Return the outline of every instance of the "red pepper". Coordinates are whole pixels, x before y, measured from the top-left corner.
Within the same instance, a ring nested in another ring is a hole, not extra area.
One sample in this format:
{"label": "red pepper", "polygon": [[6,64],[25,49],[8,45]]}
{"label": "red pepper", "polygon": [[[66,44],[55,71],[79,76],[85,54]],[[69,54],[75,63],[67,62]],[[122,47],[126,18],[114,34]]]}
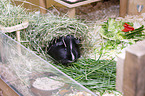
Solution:
{"label": "red pepper", "polygon": [[133,31],[135,29],[133,27],[126,23],[122,26],[124,26],[124,29],[121,31],[126,32]]}

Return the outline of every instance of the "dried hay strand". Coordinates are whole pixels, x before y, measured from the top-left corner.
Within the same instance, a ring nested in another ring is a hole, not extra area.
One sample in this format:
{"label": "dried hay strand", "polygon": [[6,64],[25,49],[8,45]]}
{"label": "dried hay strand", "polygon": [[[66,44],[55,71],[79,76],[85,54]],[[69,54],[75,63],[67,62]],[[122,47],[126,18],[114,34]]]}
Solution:
{"label": "dried hay strand", "polygon": [[0,25],[3,25],[4,27],[8,27],[16,25],[21,23],[26,20],[27,20],[27,15],[26,15],[27,13],[26,9],[21,7],[22,6],[13,6],[10,1],[11,0],[1,0],[0,3]]}

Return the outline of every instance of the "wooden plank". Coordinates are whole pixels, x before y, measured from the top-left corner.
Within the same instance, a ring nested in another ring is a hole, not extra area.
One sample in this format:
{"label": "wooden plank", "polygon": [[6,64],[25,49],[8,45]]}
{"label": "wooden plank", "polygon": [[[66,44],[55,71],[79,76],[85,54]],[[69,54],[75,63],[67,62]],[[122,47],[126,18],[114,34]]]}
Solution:
{"label": "wooden plank", "polygon": [[49,8],[53,6],[56,7],[66,7],[61,4],[53,0],[46,0],[46,7]]}
{"label": "wooden plank", "polygon": [[[18,31],[20,30],[16,31],[16,38],[19,43],[20,43],[20,31]],[[21,55],[21,48],[20,44],[17,44],[17,50],[19,55]]]}
{"label": "wooden plank", "polygon": [[18,7],[20,5],[25,8],[30,9],[28,11],[32,12],[35,11],[39,11],[40,10],[39,6],[39,2],[36,2],[36,0],[11,0],[14,5],[15,3]]}
{"label": "wooden plank", "polygon": [[138,43],[127,48],[126,52],[126,56],[124,64],[124,69],[123,84],[123,92],[124,96],[144,96],[145,94],[144,95],[145,89],[145,75],[144,77],[145,69],[145,41],[140,41],[142,42],[138,42]]}
{"label": "wooden plank", "polygon": [[20,96],[12,89],[0,78],[0,93],[1,95],[0,96],[2,95],[3,96]]}
{"label": "wooden plank", "polygon": [[40,9],[40,13],[45,14],[47,13],[47,11],[46,8],[47,10],[46,5],[46,0],[39,0]]}
{"label": "wooden plank", "polygon": [[128,0],[120,0],[120,5],[119,16],[124,17],[127,15],[128,5]]}
{"label": "wooden plank", "polygon": [[[128,7],[128,14],[131,15],[140,15],[140,14],[145,12],[145,1],[143,0],[129,0]],[[143,5],[143,9],[139,11],[140,7],[138,10],[137,5]]]}
{"label": "wooden plank", "polygon": [[120,92],[123,92],[123,78],[124,66],[125,56],[125,52],[122,53],[117,56],[117,60],[116,71],[116,90]]}
{"label": "wooden plank", "polygon": [[61,0],[53,0],[69,8],[73,8],[76,7],[87,4],[94,2],[100,1],[102,0],[89,0],[81,2],[80,2],[73,4],[69,4]]}
{"label": "wooden plank", "polygon": [[4,33],[8,32],[12,32],[24,29],[28,27],[29,23],[30,22],[26,21],[22,23],[11,27],[5,27],[1,25],[0,26],[1,31]]}

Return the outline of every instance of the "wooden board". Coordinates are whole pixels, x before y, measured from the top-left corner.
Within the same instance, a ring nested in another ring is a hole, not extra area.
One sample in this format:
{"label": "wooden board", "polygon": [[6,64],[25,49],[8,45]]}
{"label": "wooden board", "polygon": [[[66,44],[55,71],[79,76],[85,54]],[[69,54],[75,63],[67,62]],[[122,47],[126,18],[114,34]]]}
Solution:
{"label": "wooden board", "polygon": [[130,46],[126,48],[125,59],[124,56],[120,56],[117,62],[117,70],[116,85],[116,89],[119,91],[123,92],[124,96],[145,96],[145,75],[144,77],[145,71],[145,47],[144,43],[145,45],[145,39],[144,41],[140,41],[135,44]]}
{"label": "wooden board", "polygon": [[126,16],[128,8],[128,0],[120,0],[120,5],[119,16],[124,17]]}
{"label": "wooden board", "polygon": [[6,33],[9,32],[9,33],[20,30],[24,29],[28,27],[29,23],[28,21],[24,21],[23,23],[10,27],[5,27],[1,25],[0,24],[0,29],[2,33]]}
{"label": "wooden board", "polygon": [[25,8],[30,10],[27,10],[31,12],[32,11],[38,11],[40,9],[39,6],[39,0],[37,3],[36,0],[11,0],[14,4],[23,6]]}
{"label": "wooden board", "polygon": [[117,56],[117,60],[116,71],[116,90],[120,92],[123,92],[123,88],[122,90],[123,86],[123,78],[124,74],[123,76],[124,68],[125,55],[125,51],[124,53],[122,53]]}
{"label": "wooden board", "polygon": [[56,7],[65,7],[65,6],[53,0],[46,0],[47,9],[48,8],[49,8],[53,6]]}
{"label": "wooden board", "polygon": [[[31,12],[32,10],[32,12],[35,11],[39,11],[40,9],[40,7],[39,0],[37,0],[37,3],[36,0],[10,0],[13,1],[14,4],[19,5],[23,5],[24,8],[25,6],[25,8],[30,10],[27,10]],[[55,2],[54,0],[46,0],[46,8],[49,8],[53,6],[56,7],[66,7],[64,6],[63,5],[58,3],[59,2]]]}
{"label": "wooden board", "polygon": [[[145,0],[129,0],[128,3],[128,14],[131,15],[140,15],[140,14],[145,12]],[[139,12],[138,13],[137,6],[138,5],[142,5],[143,7],[143,9]]]}
{"label": "wooden board", "polygon": [[144,95],[145,89],[145,75],[144,77],[145,71],[145,47],[144,43],[145,45],[145,40],[143,41],[137,42],[137,43],[131,46],[126,49],[126,57],[124,63],[124,69],[123,84],[123,90],[124,96],[144,96],[145,94]]}
{"label": "wooden board", "polygon": [[69,8],[72,8],[76,7],[87,4],[94,2],[100,1],[102,0],[89,0],[81,2],[79,2],[74,4],[70,4],[65,2],[61,0],[53,0]]}
{"label": "wooden board", "polygon": [[5,83],[1,77],[0,79],[0,96],[20,96],[18,94]]}

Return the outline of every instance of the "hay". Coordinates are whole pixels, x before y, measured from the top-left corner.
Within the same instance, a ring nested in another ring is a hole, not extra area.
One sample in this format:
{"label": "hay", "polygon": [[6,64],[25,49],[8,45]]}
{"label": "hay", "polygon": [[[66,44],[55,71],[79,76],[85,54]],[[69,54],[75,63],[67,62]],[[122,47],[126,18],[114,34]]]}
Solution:
{"label": "hay", "polygon": [[[12,6],[10,2],[2,2],[3,6],[8,5],[13,8],[2,7],[5,9],[5,15],[1,14],[1,17],[5,17],[6,15],[6,19],[1,21],[1,26],[2,25],[6,27],[8,27],[16,25],[22,23],[22,21],[28,20],[29,21],[29,25],[27,29],[21,31],[21,43],[27,47],[28,48],[32,50],[37,54],[49,62],[50,62],[48,56],[43,49],[43,47],[47,48],[48,44],[49,41],[53,38],[59,36],[71,34],[80,39],[81,39],[82,49],[83,49],[82,54],[83,57],[87,56],[90,52],[94,51],[97,45],[99,49],[100,46],[98,46],[100,42],[98,33],[96,33],[96,26],[90,27],[91,25],[79,20],[75,19],[71,19],[65,16],[61,17],[52,13],[46,14],[47,15],[42,15],[34,13],[28,13],[24,11],[26,9],[20,8],[22,10],[18,10],[19,6],[18,7],[14,6]],[[9,72],[14,72],[15,76],[20,80],[19,82],[24,89],[26,88],[24,87],[30,87],[28,77],[29,73],[34,72],[41,72],[45,71],[42,69],[48,70],[49,68],[47,69],[46,65],[45,65],[39,61],[37,61],[29,60],[33,58],[29,58],[29,54],[27,58],[22,56],[18,58],[14,58],[12,54],[10,56],[9,62],[13,62],[8,66],[11,71]],[[96,72],[97,69],[101,70],[101,69],[94,67],[96,68],[90,70],[88,75],[92,76],[91,72],[92,73]],[[25,94],[29,94],[28,90],[27,89],[24,93],[22,90],[19,91],[23,93]],[[15,39],[15,35],[10,33],[8,35]],[[105,78],[103,74],[102,77],[100,76],[99,82]],[[18,84],[14,84],[15,87],[19,88]],[[79,82],[81,82],[81,78],[77,77],[75,78],[79,78]],[[82,61],[80,65],[85,63],[88,64],[86,62],[82,63]],[[14,51],[10,51],[14,53],[11,53],[15,55]],[[74,76],[72,73],[70,76]],[[90,88],[92,87],[87,86],[86,87]],[[97,90],[95,88],[91,88],[95,90]],[[76,65],[80,63],[75,63]],[[100,84],[99,87],[101,87],[102,86]],[[12,11],[12,10],[16,10],[17,11]],[[6,22],[5,24],[3,23],[2,22]],[[105,82],[109,82],[107,81],[102,81]],[[109,90],[107,89],[102,89],[105,90]],[[110,83],[113,84],[114,86],[114,83]],[[111,73],[110,72],[109,77]],[[9,14],[7,13],[10,12]],[[15,49],[10,49],[13,50]],[[60,66],[55,66],[58,67]],[[61,69],[64,70],[66,69]],[[102,90],[101,88],[99,89]]]}
{"label": "hay", "polygon": [[22,6],[13,6],[10,1],[11,0],[1,0],[0,3],[0,25],[4,25],[2,26],[7,27],[13,26],[19,24],[23,23],[22,22],[27,20],[27,16],[26,13],[27,13],[26,9],[21,7]]}
{"label": "hay", "polygon": [[[60,16],[52,14],[54,13],[49,13],[45,15],[42,15],[34,13],[27,13],[24,8],[23,8],[19,6],[12,6],[10,2],[10,1],[5,0],[1,0],[0,3],[1,8],[0,15],[0,24],[6,27],[8,27],[16,25],[21,23],[26,20],[30,21],[29,22],[29,25],[27,29],[21,31],[21,43],[27,47],[27,48],[32,50],[37,54],[49,62],[50,62],[49,57],[45,52],[44,47],[47,48],[48,42],[53,38],[59,36],[71,34],[81,39],[83,52],[82,56],[84,57],[87,56],[96,60],[97,60],[100,55],[102,54],[101,60],[102,59],[107,59],[114,58],[118,52],[121,52],[122,48],[126,47],[131,44],[115,41],[112,42],[100,37],[98,33],[100,28],[99,25],[110,17],[114,17],[113,18],[118,16],[118,12],[119,6],[114,6],[107,9],[98,10],[97,12],[92,12],[89,14],[90,16],[97,15],[93,17],[95,18],[86,19],[88,15],[84,15],[86,21],[81,21],[76,19],[71,19],[65,16]],[[86,69],[82,68],[83,72],[80,74],[84,74],[85,72],[89,72],[85,74],[93,75],[90,73],[96,72],[101,72],[103,71],[105,73],[101,76],[99,74],[97,79],[100,78],[98,82],[102,82],[96,87],[91,87],[86,85],[87,88],[94,89],[98,87],[98,89],[103,90],[115,90],[115,62],[108,73],[108,71],[104,70],[106,69],[102,70],[104,68],[108,68],[108,67],[110,63],[106,63],[105,62],[106,66],[101,69],[97,68],[93,69],[90,68],[91,72]],[[40,61],[36,61],[33,63],[29,61],[32,61],[28,59],[29,55],[26,59],[26,57],[20,57],[22,58],[26,60],[27,61],[23,61],[23,62],[28,65],[25,65],[21,64],[21,59],[20,59],[18,63],[17,62],[17,58],[13,58],[16,62],[13,62],[10,67],[10,65],[5,67],[8,67],[13,70],[17,70],[16,75],[19,78],[23,81],[23,80],[27,83],[25,84],[20,84],[26,86],[27,84],[28,79],[23,77],[23,76],[27,76],[29,72],[33,71],[37,71],[40,72],[44,70],[42,69],[46,69],[44,64],[37,63]],[[140,15],[142,16],[128,16],[124,18],[120,18],[120,17],[116,18],[116,20],[122,20],[132,22],[134,23],[134,21],[139,22],[139,24],[144,25],[145,25],[145,19],[144,15]],[[76,66],[83,67],[89,63],[87,62],[92,63],[86,59],[84,61],[86,60],[86,62],[79,64],[78,62],[74,63],[75,67],[73,67],[73,68],[78,70]],[[75,78],[79,78],[80,82],[81,82],[81,78],[75,76],[69,73],[70,71],[67,74]],[[103,80],[103,78],[112,78],[111,77],[112,75],[113,79],[111,83],[110,80],[111,79],[107,79],[107,81]],[[15,39],[15,35],[13,33],[8,35]],[[86,76],[83,75],[82,78],[88,82]],[[112,16],[109,12],[110,10],[115,13]],[[67,71],[69,70],[67,68],[66,70],[62,67],[62,70]],[[20,63],[21,66],[15,65],[16,64]],[[113,45],[114,49],[109,47]],[[104,84],[103,88],[101,89],[102,84]],[[95,60],[95,64],[91,66],[93,66],[97,64]],[[80,17],[76,17],[78,18],[81,19],[81,15]],[[91,23],[90,20],[94,20]],[[87,83],[81,83],[85,85]],[[88,68],[92,65],[90,64]],[[112,10],[116,10],[115,12]],[[99,14],[100,12],[103,14]],[[76,74],[75,72],[72,74]],[[99,15],[97,18],[98,13]],[[59,69],[59,66],[55,66],[58,67]]]}
{"label": "hay", "polygon": [[66,17],[61,17],[53,15],[48,15],[44,16],[36,14],[33,14],[29,20],[30,25],[29,26],[24,33],[25,38],[24,39],[30,42],[24,44],[28,44],[29,48],[35,51],[37,51],[37,54],[41,55],[40,54],[44,53],[44,51],[46,51],[41,48],[47,49],[49,41],[50,41],[54,38],[60,36],[65,36],[69,34],[73,35],[81,40],[82,48],[86,48],[84,47],[89,45],[89,43],[87,41],[87,34],[89,30],[88,26],[84,23],[80,21],[75,19],[71,19]]}

